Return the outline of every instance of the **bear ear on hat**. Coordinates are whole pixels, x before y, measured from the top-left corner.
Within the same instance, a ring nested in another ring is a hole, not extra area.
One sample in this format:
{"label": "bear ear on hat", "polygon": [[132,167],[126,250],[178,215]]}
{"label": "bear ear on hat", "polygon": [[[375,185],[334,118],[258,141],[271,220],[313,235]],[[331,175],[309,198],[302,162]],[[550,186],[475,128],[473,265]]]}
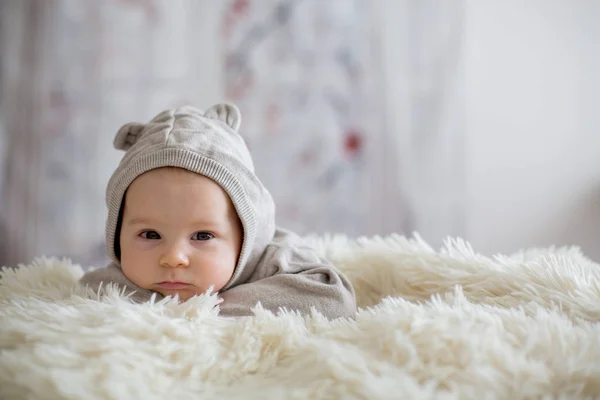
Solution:
{"label": "bear ear on hat", "polygon": [[238,130],[241,124],[241,114],[237,106],[229,103],[221,103],[223,104],[218,104],[211,107],[205,111],[204,116],[208,118],[219,120],[225,123],[235,131],[239,131]]}
{"label": "bear ear on hat", "polygon": [[146,125],[139,123],[127,123],[120,128],[116,135],[114,139],[113,144],[116,149],[126,151],[134,145],[140,136],[141,132]]}

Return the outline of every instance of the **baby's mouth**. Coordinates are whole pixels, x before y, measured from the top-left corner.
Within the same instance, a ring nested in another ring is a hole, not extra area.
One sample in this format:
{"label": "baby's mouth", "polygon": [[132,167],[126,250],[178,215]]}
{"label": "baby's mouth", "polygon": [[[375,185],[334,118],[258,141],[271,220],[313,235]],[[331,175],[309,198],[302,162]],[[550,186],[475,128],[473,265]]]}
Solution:
{"label": "baby's mouth", "polygon": [[184,282],[180,282],[164,281],[166,282],[162,282],[158,283],[158,286],[164,289],[168,289],[175,290],[184,289],[190,286],[192,286],[191,285]]}

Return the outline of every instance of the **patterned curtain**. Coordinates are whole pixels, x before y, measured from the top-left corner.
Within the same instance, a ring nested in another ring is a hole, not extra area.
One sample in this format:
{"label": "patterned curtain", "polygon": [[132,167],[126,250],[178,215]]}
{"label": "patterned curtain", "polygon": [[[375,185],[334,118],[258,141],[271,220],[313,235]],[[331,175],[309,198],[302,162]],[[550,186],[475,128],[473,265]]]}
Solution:
{"label": "patterned curtain", "polygon": [[278,208],[278,218],[298,232],[342,232],[354,236],[395,232],[410,233],[415,230],[436,245],[447,235],[462,235],[464,228],[463,148],[462,59],[463,34],[462,3],[433,0],[406,1],[386,0],[367,2],[360,0],[328,1],[315,0],[259,1],[238,0],[230,2],[225,14],[224,35],[225,90],[228,98],[241,105],[245,112],[245,130],[255,155],[258,173],[273,190]]}
{"label": "patterned curtain", "polygon": [[[224,33],[225,89],[227,97],[245,110],[245,131],[256,161],[257,171],[269,187],[273,188],[278,213],[277,217],[295,231],[304,233],[330,231],[343,232],[355,236],[375,230],[369,214],[381,193],[380,188],[374,186],[372,176],[377,173],[373,158],[375,149],[370,146],[382,133],[383,111],[377,87],[381,87],[381,68],[374,60],[375,27],[369,14],[372,8],[368,3],[360,0],[334,1],[288,1],[277,2],[232,1],[225,16]],[[397,222],[396,230],[404,230],[404,220]]]}

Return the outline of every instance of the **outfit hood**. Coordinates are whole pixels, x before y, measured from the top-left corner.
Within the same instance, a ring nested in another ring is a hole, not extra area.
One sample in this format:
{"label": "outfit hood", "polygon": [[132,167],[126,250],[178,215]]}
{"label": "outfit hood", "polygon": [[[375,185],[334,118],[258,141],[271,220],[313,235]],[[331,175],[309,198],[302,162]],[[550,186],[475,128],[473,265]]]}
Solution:
{"label": "outfit hood", "polygon": [[189,106],[163,111],[147,123],[129,123],[120,128],[114,139],[114,147],[126,152],[109,181],[106,193],[108,212],[106,227],[106,240],[109,256],[120,267],[120,249],[119,240],[122,204],[127,188],[140,175],[153,169],[164,167],[178,167],[210,178],[222,187],[229,196],[243,225],[243,240],[241,250],[234,273],[224,290],[248,281],[255,269],[268,244],[272,241],[275,233],[275,206],[270,194],[255,174],[251,156],[244,140],[238,132],[241,121],[240,110],[234,104],[217,104],[204,112]]}

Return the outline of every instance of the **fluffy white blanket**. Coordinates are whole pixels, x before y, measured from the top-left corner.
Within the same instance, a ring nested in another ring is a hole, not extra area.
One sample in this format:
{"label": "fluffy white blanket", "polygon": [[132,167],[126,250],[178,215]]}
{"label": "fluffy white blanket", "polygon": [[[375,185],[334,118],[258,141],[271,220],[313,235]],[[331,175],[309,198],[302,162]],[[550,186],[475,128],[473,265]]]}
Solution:
{"label": "fluffy white blanket", "polygon": [[592,398],[600,394],[600,266],[583,256],[577,248],[530,250],[510,256],[486,257],[476,254],[464,240],[450,240],[437,252],[421,240],[394,236],[351,241],[342,237],[312,238],[315,244],[349,275],[355,285],[361,310],[354,320],[327,321],[318,315],[303,317],[288,314],[276,316],[257,308],[255,317],[235,321],[216,316],[214,296],[200,296],[180,305],[169,299],[155,304],[133,304],[113,289],[99,299],[75,283],[83,271],[66,260],[37,259],[30,265],[3,271],[0,286],[0,399],[202,399],[207,398],[338,399],[442,399]]}

